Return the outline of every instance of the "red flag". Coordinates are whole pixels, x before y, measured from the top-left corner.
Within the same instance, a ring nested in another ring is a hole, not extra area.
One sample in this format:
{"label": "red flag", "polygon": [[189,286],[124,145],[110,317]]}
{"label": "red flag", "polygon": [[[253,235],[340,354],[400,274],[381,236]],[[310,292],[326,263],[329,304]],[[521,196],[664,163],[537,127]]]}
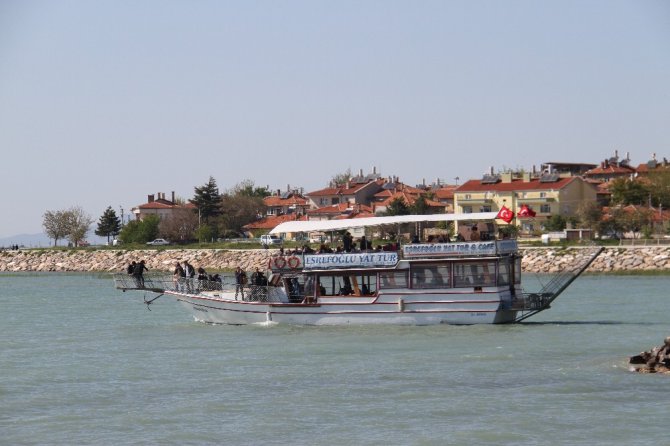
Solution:
{"label": "red flag", "polygon": [[497,214],[496,218],[501,219],[508,223],[510,223],[514,217],[514,213],[509,209],[505,206],[502,206],[498,214]]}
{"label": "red flag", "polygon": [[520,209],[518,213],[519,218],[520,217],[535,217],[536,213],[530,208],[525,204],[523,204]]}

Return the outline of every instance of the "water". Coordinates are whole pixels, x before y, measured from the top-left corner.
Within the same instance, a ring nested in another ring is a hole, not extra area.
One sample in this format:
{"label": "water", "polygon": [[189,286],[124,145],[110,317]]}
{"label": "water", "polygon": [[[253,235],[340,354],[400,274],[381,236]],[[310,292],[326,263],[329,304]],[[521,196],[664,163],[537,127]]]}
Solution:
{"label": "water", "polygon": [[365,327],[213,326],[194,322],[171,298],[162,297],[147,311],[139,294],[114,291],[110,277],[96,275],[26,274],[0,276],[0,444],[156,444],[327,445],[360,444],[442,445],[561,444],[570,445],[667,444],[667,404],[670,376],[633,374],[627,371],[627,357],[660,344],[670,333],[668,325],[670,277],[588,276],[580,278],[549,310],[518,326]]}

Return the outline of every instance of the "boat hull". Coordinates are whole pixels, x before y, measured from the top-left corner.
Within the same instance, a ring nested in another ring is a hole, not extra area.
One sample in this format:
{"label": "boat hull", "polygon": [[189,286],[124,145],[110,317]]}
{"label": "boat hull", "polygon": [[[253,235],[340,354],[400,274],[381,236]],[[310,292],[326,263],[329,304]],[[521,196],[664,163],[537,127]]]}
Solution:
{"label": "boat hull", "polygon": [[448,324],[462,325],[507,323],[515,321],[518,312],[509,308],[510,296],[497,292],[482,292],[478,293],[456,293],[447,295],[413,294],[389,294],[377,296],[373,298],[323,298],[316,304],[296,304],[276,302],[252,302],[236,300],[231,296],[215,296],[191,295],[183,293],[171,293],[183,307],[189,311],[196,320],[207,323],[240,325],[253,324],[334,325],[425,325]]}

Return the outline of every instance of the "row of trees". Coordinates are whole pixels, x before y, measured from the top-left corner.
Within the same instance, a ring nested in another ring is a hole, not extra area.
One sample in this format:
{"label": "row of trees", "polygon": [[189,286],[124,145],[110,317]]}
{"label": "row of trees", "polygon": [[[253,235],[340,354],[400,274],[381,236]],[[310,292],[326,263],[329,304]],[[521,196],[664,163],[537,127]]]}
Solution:
{"label": "row of trees", "polygon": [[[195,210],[184,207],[175,208],[169,218],[160,219],[156,216],[148,216],[141,220],[130,221],[124,226],[111,206],[106,209],[99,220],[95,234],[107,238],[108,244],[112,238],[117,237],[124,243],[145,243],[158,237],[184,243],[195,240],[208,241],[221,237],[238,236],[242,231],[243,226],[255,220],[264,213],[263,198],[271,195],[266,187],[256,187],[251,180],[245,180],[224,193],[220,193],[215,179],[211,176],[207,183],[199,187],[195,187],[194,197],[188,201],[195,205]],[[78,207],[73,207],[67,210],[47,211],[43,217],[43,226],[47,235],[54,240],[54,247],[61,240],[66,239],[74,246],[79,246],[84,240],[94,220]],[[177,199],[177,204],[184,205],[184,199]]]}

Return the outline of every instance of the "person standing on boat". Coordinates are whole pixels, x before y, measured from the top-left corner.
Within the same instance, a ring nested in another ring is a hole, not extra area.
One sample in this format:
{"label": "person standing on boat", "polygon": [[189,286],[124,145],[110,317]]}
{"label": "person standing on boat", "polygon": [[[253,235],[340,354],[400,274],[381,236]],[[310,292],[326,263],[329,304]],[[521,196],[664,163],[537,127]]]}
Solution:
{"label": "person standing on boat", "polygon": [[235,271],[236,290],[235,293],[235,300],[237,300],[238,293],[241,293],[241,299],[244,300],[244,286],[247,282],[247,276],[244,270],[239,266],[238,266]]}
{"label": "person standing on boat", "polygon": [[472,241],[479,241],[481,240],[477,225],[473,225],[471,230],[470,239]]}
{"label": "person standing on boat", "polygon": [[185,272],[179,262],[176,262],[175,267],[173,274],[173,283],[176,291],[179,291],[180,287],[180,283],[182,283],[184,278],[185,278]]}
{"label": "person standing on boat", "polygon": [[360,241],[359,245],[360,251],[365,251],[371,249],[371,244],[366,240],[366,236],[364,235],[363,235],[360,240]]}
{"label": "person standing on boat", "polygon": [[191,282],[193,277],[195,276],[195,271],[192,265],[189,264],[188,261],[184,260],[183,263],[183,267],[185,274],[186,291],[191,292],[192,290]]}
{"label": "person standing on boat", "polygon": [[342,238],[343,244],[343,248],[345,252],[351,252],[352,248],[353,237],[351,235],[349,231],[346,231]]}
{"label": "person standing on boat", "polygon": [[142,260],[140,262],[136,264],[134,269],[133,271],[133,275],[135,279],[136,284],[138,288],[144,288],[144,281],[143,274],[144,270],[149,271],[147,267],[145,266],[145,262],[146,261]]}

